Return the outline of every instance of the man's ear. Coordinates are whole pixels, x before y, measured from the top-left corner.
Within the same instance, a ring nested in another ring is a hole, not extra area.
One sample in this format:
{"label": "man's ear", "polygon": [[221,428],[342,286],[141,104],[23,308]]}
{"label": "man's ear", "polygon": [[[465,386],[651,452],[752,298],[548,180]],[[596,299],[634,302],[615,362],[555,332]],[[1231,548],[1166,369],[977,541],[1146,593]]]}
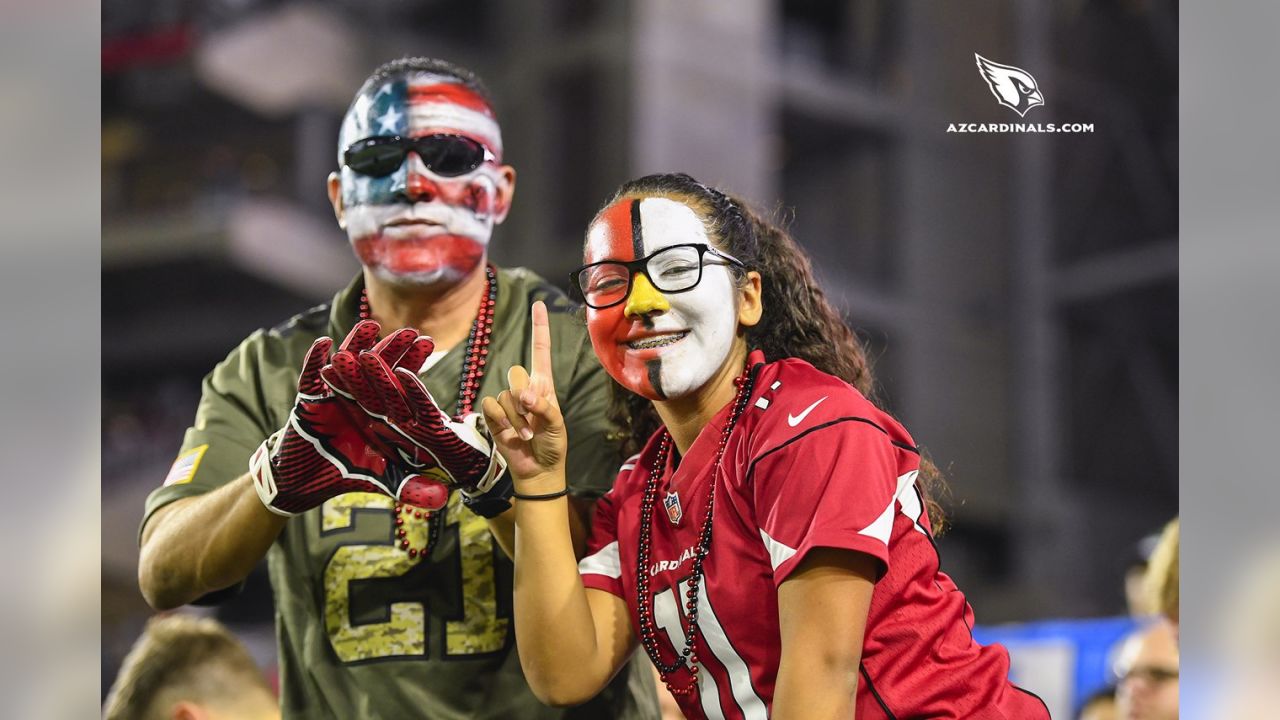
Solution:
{"label": "man's ear", "polygon": [[739,286],[740,298],[738,306],[738,321],[741,326],[754,326],[759,323],[763,312],[762,287],[762,278],[759,272],[754,270],[746,272],[746,282]]}
{"label": "man's ear", "polygon": [[496,186],[496,195],[494,201],[494,214],[495,224],[499,224],[504,221],[510,209],[514,193],[516,181],[516,170],[511,165],[502,165],[499,170],[499,177]]}
{"label": "man's ear", "polygon": [[345,229],[345,208],[343,202],[341,188],[341,181],[339,173],[335,171],[330,173],[327,179],[327,193],[335,214],[335,217],[340,228]]}

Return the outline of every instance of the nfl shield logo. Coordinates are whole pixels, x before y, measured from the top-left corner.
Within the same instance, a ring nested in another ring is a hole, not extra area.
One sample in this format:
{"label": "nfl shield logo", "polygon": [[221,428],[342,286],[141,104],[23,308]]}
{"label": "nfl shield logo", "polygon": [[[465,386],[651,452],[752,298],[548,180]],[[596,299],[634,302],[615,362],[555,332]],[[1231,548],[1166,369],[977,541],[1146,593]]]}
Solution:
{"label": "nfl shield logo", "polygon": [[682,510],[677,492],[668,492],[665,497],[664,504],[670,522],[674,525],[678,524],[682,518]]}

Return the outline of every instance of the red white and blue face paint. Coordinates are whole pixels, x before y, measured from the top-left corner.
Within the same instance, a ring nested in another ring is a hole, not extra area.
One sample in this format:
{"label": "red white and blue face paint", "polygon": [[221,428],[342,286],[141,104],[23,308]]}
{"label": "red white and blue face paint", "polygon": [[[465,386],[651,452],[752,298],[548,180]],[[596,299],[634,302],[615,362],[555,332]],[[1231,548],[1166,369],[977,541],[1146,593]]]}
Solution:
{"label": "red white and blue face paint", "polygon": [[[728,359],[737,330],[736,293],[731,271],[722,264],[705,264],[699,284],[688,291],[666,295],[655,289],[644,274],[637,274],[625,302],[605,309],[587,309],[587,325],[594,349],[607,372],[625,388],[654,401],[683,397],[701,388]],[[699,216],[684,203],[660,197],[623,198],[604,210],[588,231],[585,252],[585,264],[607,260],[630,261],[672,245],[690,243],[713,245]]]}
{"label": "red white and blue face paint", "polygon": [[[442,177],[428,170],[416,153],[410,152],[396,172],[384,177],[367,177],[342,166],[340,173],[345,226],[353,248],[361,263],[389,282],[427,284],[455,282],[475,270],[483,261],[494,225],[506,215],[498,189],[505,181],[496,162],[486,162],[470,173],[456,177]],[[502,157],[501,134],[492,110],[481,96],[453,79],[428,73],[416,73],[389,81],[358,96],[343,121],[339,137],[339,154],[356,141],[369,137],[395,135],[414,137],[437,134],[459,134],[483,144],[497,159]]]}

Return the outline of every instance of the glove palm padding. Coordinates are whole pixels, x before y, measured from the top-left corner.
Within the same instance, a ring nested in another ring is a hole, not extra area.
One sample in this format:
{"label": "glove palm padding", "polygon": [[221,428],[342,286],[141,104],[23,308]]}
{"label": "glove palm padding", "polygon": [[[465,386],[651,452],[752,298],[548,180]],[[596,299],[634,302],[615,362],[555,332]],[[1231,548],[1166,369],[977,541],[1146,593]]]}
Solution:
{"label": "glove palm padding", "polygon": [[[324,378],[335,392],[349,397],[368,415],[376,420],[370,427],[378,442],[394,449],[400,462],[413,472],[437,477],[467,492],[484,492],[490,488],[505,468],[501,455],[493,451],[492,440],[479,414],[473,413],[459,419],[453,419],[438,407],[416,373],[425,356],[417,360],[417,366],[393,359],[391,354],[372,351],[355,353],[348,350],[335,353],[332,364],[324,371]],[[413,347],[430,340],[421,337]]]}
{"label": "glove palm padding", "polygon": [[[263,442],[251,458],[250,469],[259,496],[270,511],[284,515],[293,515],[318,506],[331,497],[350,492],[373,492],[395,496],[405,477],[403,469],[387,461],[387,455],[370,442],[371,432],[360,426],[352,414],[322,381],[321,372],[332,347],[331,338],[321,337],[314,342],[304,360],[298,383],[295,404],[284,427]],[[369,341],[367,328],[358,336],[354,330],[343,346]],[[371,337],[376,338],[378,328],[374,324]]]}

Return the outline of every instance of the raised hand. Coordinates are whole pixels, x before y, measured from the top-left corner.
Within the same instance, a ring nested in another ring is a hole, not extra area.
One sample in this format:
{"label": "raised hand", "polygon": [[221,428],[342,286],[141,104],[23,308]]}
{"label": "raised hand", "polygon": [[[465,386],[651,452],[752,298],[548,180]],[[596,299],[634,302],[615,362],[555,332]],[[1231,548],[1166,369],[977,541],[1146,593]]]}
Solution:
{"label": "raised hand", "polygon": [[[298,383],[295,404],[285,425],[261,444],[250,460],[250,471],[260,498],[270,511],[283,515],[293,515],[310,509],[339,494],[360,491],[394,495],[405,474],[387,462],[385,455],[371,444],[365,431],[351,419],[350,413],[322,380],[321,371],[327,361],[333,342],[326,336],[314,341],[304,360]],[[376,340],[379,329],[376,323],[360,324],[349,334],[341,347],[368,347]]]}
{"label": "raised hand", "polygon": [[339,350],[321,374],[327,385],[365,419],[371,443],[385,450],[388,458],[409,471],[401,487],[395,488],[395,495],[404,501],[430,508],[439,507],[438,500],[447,498],[447,490],[436,492],[429,486],[440,483],[456,486],[470,492],[483,492],[492,487],[505,466],[492,451],[492,442],[475,414],[455,421],[439,408],[416,373],[434,348],[432,340],[408,328],[389,336],[372,349],[358,346]]}
{"label": "raised hand", "polygon": [[519,491],[519,483],[542,476],[563,475],[568,443],[567,436],[553,381],[551,338],[546,305],[539,300],[532,305],[532,341],[531,374],[523,366],[513,366],[508,373],[508,388],[496,398],[486,397],[481,406],[487,423],[494,432],[494,439],[501,454],[505,459]]}

